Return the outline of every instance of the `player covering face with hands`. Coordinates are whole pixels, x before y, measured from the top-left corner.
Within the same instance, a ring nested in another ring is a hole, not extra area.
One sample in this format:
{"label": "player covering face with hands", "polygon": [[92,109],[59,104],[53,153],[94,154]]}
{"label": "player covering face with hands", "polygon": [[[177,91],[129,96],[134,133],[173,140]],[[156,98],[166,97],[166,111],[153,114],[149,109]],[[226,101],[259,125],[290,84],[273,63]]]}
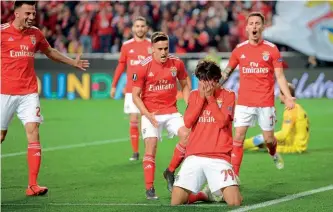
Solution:
{"label": "player covering face with hands", "polygon": [[221,87],[219,83],[221,76],[221,71],[218,65],[211,61],[203,60],[197,65],[195,73],[199,81],[199,88],[190,93],[188,106],[185,112],[184,117],[185,126],[191,130],[186,148],[185,159],[179,172],[175,179],[174,187],[172,193],[171,205],[177,205],[196,202],[194,201],[210,201],[208,193],[204,191],[200,192],[201,187],[207,180],[209,189],[213,194],[222,196],[228,205],[233,206],[240,206],[242,199],[237,182],[236,176],[231,165],[232,137],[232,125],[235,100],[235,93]]}

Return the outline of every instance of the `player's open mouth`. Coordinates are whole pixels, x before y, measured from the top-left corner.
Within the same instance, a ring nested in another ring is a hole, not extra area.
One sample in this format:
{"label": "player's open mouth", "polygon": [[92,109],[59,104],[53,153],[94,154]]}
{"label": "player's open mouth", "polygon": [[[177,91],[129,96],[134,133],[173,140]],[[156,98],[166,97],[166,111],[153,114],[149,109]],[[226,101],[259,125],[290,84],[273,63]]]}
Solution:
{"label": "player's open mouth", "polygon": [[257,35],[257,31],[253,31],[252,33],[253,35]]}

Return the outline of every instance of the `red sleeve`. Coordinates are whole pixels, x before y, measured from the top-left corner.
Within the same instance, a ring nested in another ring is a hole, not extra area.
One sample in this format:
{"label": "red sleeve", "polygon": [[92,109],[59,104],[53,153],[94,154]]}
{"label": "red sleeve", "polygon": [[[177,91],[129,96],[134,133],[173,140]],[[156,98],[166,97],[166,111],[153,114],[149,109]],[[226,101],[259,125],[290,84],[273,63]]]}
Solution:
{"label": "red sleeve", "polygon": [[123,45],[121,48],[120,57],[118,61],[119,61],[117,67],[115,71],[114,77],[112,83],[112,87],[115,88],[118,82],[120,77],[122,76],[120,75],[124,72],[126,65],[126,58],[127,60],[125,48]]}
{"label": "red sleeve", "polygon": [[188,128],[192,128],[195,123],[196,123],[201,112],[205,101],[205,98],[204,98],[200,96],[198,91],[192,91],[190,94],[188,102],[188,105],[184,115],[184,122],[186,127]]}
{"label": "red sleeve", "polygon": [[132,78],[134,88],[135,87],[143,88],[144,82],[145,84],[146,76],[146,72],[145,67],[147,66],[142,66],[141,64],[137,66],[136,65],[136,70],[134,72]]}
{"label": "red sleeve", "polygon": [[209,96],[211,97],[207,98],[208,102],[208,104],[210,107],[212,114],[212,115],[214,118],[219,127],[219,128],[223,128],[227,126],[229,125],[227,124],[231,121],[228,115],[227,118],[219,108],[217,104],[216,99],[214,96]]}
{"label": "red sleeve", "polygon": [[229,116],[231,121],[235,120],[234,119],[234,116],[235,102],[236,97],[234,92],[233,91],[230,95],[229,99],[228,97],[227,110],[229,112],[227,112]]}
{"label": "red sleeve", "polygon": [[38,29],[37,32],[38,33],[37,38],[39,38],[38,47],[37,46],[36,51],[41,50],[39,51],[43,52],[49,48],[50,46],[50,45],[44,36],[42,32]]}
{"label": "red sleeve", "polygon": [[237,54],[236,49],[234,49],[231,54],[231,58],[230,56],[228,66],[229,67],[233,69],[235,69],[239,63]]}
{"label": "red sleeve", "polygon": [[183,62],[183,61],[180,60],[179,65],[179,69],[177,73],[177,76],[178,80],[185,80],[187,77],[188,76],[186,70],[185,66]]}
{"label": "red sleeve", "polygon": [[280,53],[277,47],[274,47],[271,54],[272,54],[272,59],[273,67],[276,68],[283,68],[283,58],[282,58]]}

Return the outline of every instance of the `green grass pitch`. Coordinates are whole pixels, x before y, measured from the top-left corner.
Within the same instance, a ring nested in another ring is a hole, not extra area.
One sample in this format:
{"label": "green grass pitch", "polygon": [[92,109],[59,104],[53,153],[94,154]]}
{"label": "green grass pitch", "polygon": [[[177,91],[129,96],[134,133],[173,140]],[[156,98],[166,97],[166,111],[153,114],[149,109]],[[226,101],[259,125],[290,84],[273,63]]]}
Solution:
{"label": "green grass pitch", "polygon": [[[177,140],[164,138],[163,142],[159,143],[156,162],[155,188],[161,200],[148,202],[145,198],[145,193],[141,160],[137,162],[130,162],[131,148],[128,138],[128,119],[123,113],[123,101],[105,100],[93,100],[89,101],[77,100],[72,101],[52,100],[42,100],[42,113],[45,120],[41,128],[41,143],[44,150],[39,180],[39,184],[48,186],[50,190],[47,196],[41,197],[25,197],[25,189],[27,185],[27,165],[25,152],[27,147],[27,143],[23,127],[16,117],[10,125],[6,140],[1,146],[2,156],[1,179],[1,195],[2,211],[141,211],[189,211],[226,211],[231,209],[222,204],[217,205],[201,204],[197,207],[189,206],[169,208],[170,198],[162,173],[170,161]],[[333,141],[332,137],[333,123],[333,101],[326,99],[313,99],[311,100],[297,100],[309,114],[311,137],[308,152],[301,155],[284,155],[285,169],[277,170],[268,154],[248,152],[244,155],[241,173],[242,184],[241,189],[244,199],[243,205],[251,205],[318,188],[333,185]],[[258,209],[258,211],[332,211],[333,205],[333,189],[323,192]],[[283,106],[277,102],[278,118],[282,119]],[[249,130],[248,136],[253,136],[259,132],[258,127]],[[140,141],[140,151],[142,156],[144,143]],[[184,103],[180,102],[180,111],[184,112]],[[9,156],[10,153],[20,153]],[[281,122],[276,127],[280,128]]]}

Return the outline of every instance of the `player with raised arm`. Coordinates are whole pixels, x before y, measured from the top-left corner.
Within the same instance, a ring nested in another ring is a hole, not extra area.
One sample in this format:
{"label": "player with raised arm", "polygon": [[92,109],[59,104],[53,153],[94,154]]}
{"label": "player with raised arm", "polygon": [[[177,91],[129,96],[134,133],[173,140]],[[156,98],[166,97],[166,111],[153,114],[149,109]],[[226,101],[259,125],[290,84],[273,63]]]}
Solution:
{"label": "player with raised arm", "polygon": [[262,39],[262,33],[264,29],[264,16],[260,13],[255,12],[248,15],[246,28],[249,38],[247,41],[239,44],[233,51],[227,68],[221,73],[225,81],[235,68],[239,65],[240,81],[237,104],[235,110],[235,119],[234,121],[235,133],[233,145],[232,162],[233,168],[238,176],[243,156],[243,143],[249,126],[254,126],[257,120],[262,130],[263,135],[269,153],[272,157],[277,168],[280,169],[284,167],[284,163],[281,157],[276,151],[276,141],[274,137],[274,129],[276,118],[274,103],[274,83],[275,85],[274,72],[279,86],[285,95],[285,104],[288,109],[294,108],[295,102],[289,91],[287,81],[283,72],[283,61],[277,47],[272,43]]}
{"label": "player with raised arm", "polygon": [[161,139],[161,134],[163,129],[167,130],[170,136],[177,135],[179,138],[179,144],[186,147],[186,141],[188,134],[188,129],[184,126],[184,122],[182,116],[178,111],[176,103],[177,89],[177,80],[180,83],[185,101],[187,103],[190,89],[188,83],[188,76],[186,72],[184,63],[178,58],[169,54],[169,38],[164,32],[154,32],[151,38],[153,55],[142,61],[136,72],[133,75],[133,87],[132,91],[134,104],[139,108],[142,115],[141,124],[142,135],[145,143],[145,154],[143,160],[143,165],[146,189],[146,196],[148,200],[158,199],[155,193],[154,185],[155,163],[155,158],[157,145],[157,141]]}
{"label": "player with raised arm", "polygon": [[80,56],[77,56],[75,60],[69,58],[50,46],[40,30],[32,25],[36,15],[36,1],[15,1],[14,6],[14,11],[15,19],[9,23],[1,24],[1,118],[1,142],[4,142],[7,132],[8,126],[15,112],[24,125],[28,142],[28,148],[27,155],[29,175],[28,187],[26,191],[26,195],[31,196],[43,195],[47,193],[48,187],[42,187],[37,184],[37,180],[41,161],[41,148],[39,134],[39,125],[43,120],[38,93],[37,78],[34,69],[34,58],[35,52],[40,51],[52,60],[66,64],[85,71],[89,66],[88,60],[80,60]]}
{"label": "player with raised arm", "polygon": [[126,90],[124,105],[124,113],[129,114],[130,122],[130,136],[133,153],[132,157],[130,159],[131,161],[135,160],[139,160],[139,129],[138,125],[139,121],[139,115],[140,111],[133,102],[132,97],[132,80],[133,72],[136,66],[143,60],[151,54],[151,42],[146,36],[148,30],[146,18],[140,16],[134,19],[132,28],[133,34],[133,38],[123,43],[121,50],[118,66],[117,66],[114,77],[110,94],[113,99],[115,97],[116,87],[118,82],[121,75],[125,70],[126,66],[127,77]]}
{"label": "player with raised arm", "polygon": [[[291,110],[285,109],[283,116],[282,127],[280,131],[274,133],[277,143],[277,152],[282,153],[302,153],[306,151],[308,146],[309,138],[310,134],[309,129],[309,120],[308,116],[306,112],[301,105],[295,103],[295,107]],[[251,138],[246,139],[244,143],[244,150],[258,150],[265,147],[263,135],[258,135]],[[288,83],[288,86],[292,96],[294,97],[295,93],[295,89],[292,84]],[[280,91],[280,100],[283,105],[285,101],[285,95]]]}
{"label": "player with raised arm", "polygon": [[171,205],[177,205],[209,200],[207,193],[199,190],[206,181],[208,182],[209,190],[217,195],[222,195],[227,204],[231,206],[238,206],[242,203],[242,198],[238,187],[237,180],[231,165],[231,154],[233,146],[232,129],[232,125],[235,102],[235,93],[219,86],[219,81],[221,77],[221,70],[215,62],[203,60],[199,62],[194,73],[199,80],[199,89],[190,92],[189,103],[184,115],[185,126],[191,130],[186,148],[186,157],[176,178],[172,192]]}

